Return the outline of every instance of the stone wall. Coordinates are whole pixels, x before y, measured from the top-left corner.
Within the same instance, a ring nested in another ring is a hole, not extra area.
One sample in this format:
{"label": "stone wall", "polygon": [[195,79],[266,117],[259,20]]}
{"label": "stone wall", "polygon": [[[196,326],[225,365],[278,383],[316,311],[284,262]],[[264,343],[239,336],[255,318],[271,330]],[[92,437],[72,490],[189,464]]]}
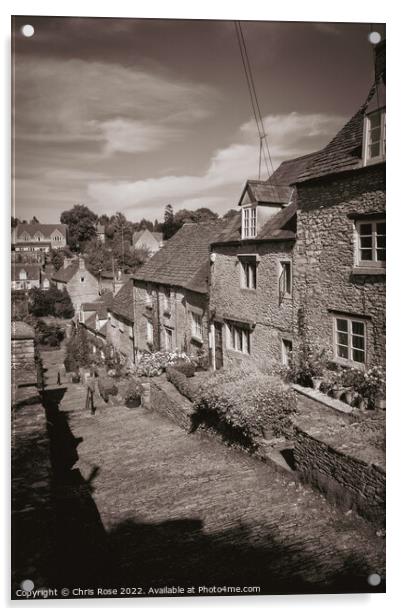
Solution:
{"label": "stone wall", "polygon": [[18,339],[11,341],[11,364],[12,368],[17,368],[30,364],[34,365],[35,350],[34,345],[34,339]]}
{"label": "stone wall", "polygon": [[[91,302],[99,300],[99,285],[97,279],[89,272],[84,268],[78,270],[76,274],[71,279],[66,286],[75,310],[77,312],[80,308],[82,303],[87,302]],[[65,285],[62,283],[57,283],[60,284]]]}
{"label": "stone wall", "polygon": [[132,324],[127,320],[122,317],[112,314],[107,326],[107,331],[106,336],[107,342],[111,344],[120,354],[123,354],[132,364],[134,361],[134,345],[132,333]]}
{"label": "stone wall", "polygon": [[159,413],[166,416],[185,430],[190,430],[192,426],[191,418],[193,414],[193,407],[192,403],[183,397],[172,384],[163,377],[156,377],[151,379],[150,392],[150,408]]}
{"label": "stone wall", "polygon": [[297,189],[298,214],[297,223],[297,241],[295,250],[294,267],[295,320],[294,325],[296,331],[298,325],[297,316],[303,313],[308,338],[333,348],[334,336],[334,313],[343,313],[364,319],[366,324],[367,366],[379,364],[385,367],[385,273],[379,267],[377,273],[360,273],[355,266],[355,227],[353,213],[365,214],[385,212],[385,171],[383,165],[376,165],[329,179],[299,185]]}
{"label": "stone wall", "polygon": [[[160,285],[146,283],[136,280],[134,284],[135,320],[135,344],[140,353],[151,349],[147,336],[147,321],[151,322],[153,326],[153,348],[163,350],[167,349],[165,333],[167,327],[172,333],[172,348],[192,354],[196,354],[198,350],[208,349],[208,307],[206,295],[175,287],[164,287]],[[195,311],[202,316],[203,332],[202,339],[192,338],[192,326],[191,311]],[[170,288],[170,310],[165,310],[164,288]],[[151,292],[151,298],[147,292]]]}
{"label": "stone wall", "polygon": [[[253,321],[256,325],[250,339],[250,358],[245,354],[231,350],[226,343],[225,326],[223,329],[224,363],[239,363],[250,360],[265,367],[282,363],[282,339],[293,339],[294,310],[292,297],[284,297],[280,302],[279,291],[279,280],[281,269],[281,261],[292,261],[294,241],[278,242],[248,244],[244,246],[224,246],[214,247],[215,261],[211,267],[210,309],[220,315],[228,315],[240,321]],[[241,288],[242,267],[237,254],[257,254],[260,259],[257,266],[257,289]]]}
{"label": "stone wall", "polygon": [[385,515],[385,469],[375,464],[370,464],[356,457],[344,454],[325,442],[322,438],[318,439],[304,429],[295,425],[294,456],[295,466],[302,480],[318,487],[330,500],[334,501],[346,510],[353,509],[368,519],[382,523]]}

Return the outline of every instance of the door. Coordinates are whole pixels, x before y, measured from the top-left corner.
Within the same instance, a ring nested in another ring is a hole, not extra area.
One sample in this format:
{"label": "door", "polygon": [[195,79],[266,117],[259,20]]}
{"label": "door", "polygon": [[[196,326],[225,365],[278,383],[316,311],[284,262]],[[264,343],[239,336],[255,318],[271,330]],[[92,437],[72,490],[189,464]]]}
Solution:
{"label": "door", "polygon": [[223,355],[222,324],[218,323],[214,322],[215,334],[215,367],[217,371],[223,367]]}

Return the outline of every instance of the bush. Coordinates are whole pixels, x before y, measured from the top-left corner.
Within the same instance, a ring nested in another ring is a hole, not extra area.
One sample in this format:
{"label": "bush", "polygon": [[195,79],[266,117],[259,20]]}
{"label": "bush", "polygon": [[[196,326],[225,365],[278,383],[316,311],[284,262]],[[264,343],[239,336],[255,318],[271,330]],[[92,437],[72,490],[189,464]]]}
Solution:
{"label": "bush", "polygon": [[291,424],[290,415],[296,411],[296,397],[294,392],[277,377],[263,374],[258,372],[247,372],[240,369],[215,373],[201,385],[194,405],[198,423],[206,423],[229,437],[230,440],[236,440],[248,447],[254,447],[255,439],[263,435],[265,430],[271,430],[275,436],[289,436],[291,431]]}
{"label": "bush", "polygon": [[117,385],[115,383],[112,378],[108,377],[98,377],[98,386],[99,392],[102,398],[107,402],[110,395],[115,396],[117,395],[118,391]]}
{"label": "bush", "polygon": [[91,354],[88,336],[86,329],[79,324],[72,332],[67,344],[66,351],[66,358],[72,365],[74,362],[80,367],[85,367],[89,365],[91,358]]}
{"label": "bush", "polygon": [[141,401],[141,396],[143,392],[143,388],[141,383],[138,379],[132,378],[129,383],[126,391],[125,398],[125,404],[128,406],[137,404],[138,400]]}
{"label": "bush", "polygon": [[[195,373],[195,368],[194,364],[190,361],[186,361],[180,360],[173,364],[175,370],[176,370],[181,373],[187,377],[193,377]],[[170,367],[168,366],[167,366],[166,370]]]}
{"label": "bush", "polygon": [[64,360],[64,364],[66,372],[69,373],[73,372],[77,372],[78,368],[79,368],[78,364],[74,358],[70,357],[66,357]]}
{"label": "bush", "polygon": [[31,314],[38,317],[43,316],[53,316],[65,318],[72,318],[74,315],[74,309],[69,295],[66,289],[64,290],[59,290],[56,286],[52,286],[47,290],[42,290],[38,288],[34,288],[29,291],[29,310]]}
{"label": "bush", "polygon": [[168,366],[166,369],[166,374],[167,378],[176,388],[181,394],[187,398],[192,402],[196,399],[199,388],[191,383],[183,372],[178,370],[177,365],[172,366]]}
{"label": "bush", "polygon": [[61,343],[65,336],[65,332],[63,328],[57,325],[49,324],[45,323],[42,319],[38,319],[35,326],[36,336],[36,340],[40,345],[53,347],[54,348],[59,348]]}
{"label": "bush", "polygon": [[191,363],[190,358],[183,352],[173,352],[160,351],[153,353],[144,353],[139,362],[136,369],[137,376],[143,376],[152,377],[161,375],[169,365],[173,365],[179,362],[186,363]]}

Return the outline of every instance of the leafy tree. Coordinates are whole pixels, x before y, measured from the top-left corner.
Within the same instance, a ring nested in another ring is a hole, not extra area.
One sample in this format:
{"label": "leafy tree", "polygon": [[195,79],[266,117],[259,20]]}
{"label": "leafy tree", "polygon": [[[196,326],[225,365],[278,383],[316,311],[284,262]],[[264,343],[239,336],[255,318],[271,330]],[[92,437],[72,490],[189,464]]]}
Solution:
{"label": "leafy tree", "polygon": [[39,222],[38,218],[36,216],[32,216],[34,217],[30,220],[30,224],[38,224]]}
{"label": "leafy tree", "polygon": [[210,209],[206,207],[202,207],[197,209],[194,213],[195,217],[195,222],[203,222],[214,221],[218,219],[218,215],[217,213],[210,210]]}
{"label": "leafy tree", "polygon": [[19,223],[20,225],[20,220],[18,218],[11,216],[11,228],[14,229]]}
{"label": "leafy tree", "polygon": [[65,362],[67,370],[87,366],[89,362],[91,353],[87,331],[83,326],[79,325],[73,329],[70,337],[67,343],[66,350],[66,358]]}
{"label": "leafy tree", "polygon": [[68,243],[71,249],[76,252],[81,251],[85,248],[85,244],[96,235],[96,227],[97,218],[96,214],[83,204],[76,204],[72,209],[65,211],[61,214],[60,221],[68,226]]}
{"label": "leafy tree", "polygon": [[126,219],[125,215],[119,212],[117,212],[111,217],[110,222],[114,231],[114,238],[118,237],[121,241],[122,239],[131,242],[132,234],[132,224]]}
{"label": "leafy tree", "polygon": [[164,214],[163,233],[164,239],[168,239],[174,235],[177,230],[175,220],[173,208],[171,204],[166,205]]}
{"label": "leafy tree", "polygon": [[74,315],[74,309],[69,295],[67,290],[58,290],[55,286],[51,286],[49,290],[42,290],[38,288],[34,288],[29,291],[29,313],[37,317],[46,316],[50,315],[65,318],[72,318]]}

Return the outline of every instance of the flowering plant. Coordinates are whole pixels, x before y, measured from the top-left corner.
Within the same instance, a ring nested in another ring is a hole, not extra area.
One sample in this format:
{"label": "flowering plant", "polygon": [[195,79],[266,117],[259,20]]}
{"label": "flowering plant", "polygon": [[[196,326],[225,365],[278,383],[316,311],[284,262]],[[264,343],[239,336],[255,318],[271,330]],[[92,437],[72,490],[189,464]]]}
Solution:
{"label": "flowering plant", "polygon": [[161,375],[165,371],[167,366],[175,364],[179,362],[191,362],[191,360],[184,352],[174,351],[176,352],[159,351],[154,353],[144,353],[141,358],[137,366],[136,371],[137,376],[143,376],[152,377]]}
{"label": "flowering plant", "polygon": [[361,382],[355,387],[355,391],[368,400],[369,406],[371,408],[375,405],[375,401],[377,397],[385,392],[385,375],[380,366],[374,366],[362,374]]}

